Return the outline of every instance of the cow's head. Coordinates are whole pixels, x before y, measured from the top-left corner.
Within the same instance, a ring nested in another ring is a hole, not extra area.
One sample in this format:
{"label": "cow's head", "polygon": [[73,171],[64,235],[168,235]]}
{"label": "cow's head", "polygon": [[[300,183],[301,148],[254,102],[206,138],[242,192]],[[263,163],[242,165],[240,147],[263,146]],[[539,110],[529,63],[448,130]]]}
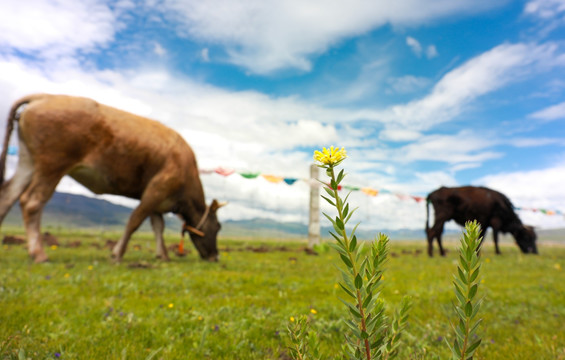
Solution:
{"label": "cow's head", "polygon": [[186,224],[183,227],[183,233],[188,232],[193,243],[202,259],[210,261],[218,261],[217,235],[221,227],[216,215],[216,211],[227,203],[219,203],[215,200],[213,200],[212,204],[207,208],[202,218],[197,226],[193,227]]}
{"label": "cow's head", "polygon": [[527,253],[538,254],[536,243],[537,236],[532,226],[525,225],[518,230],[514,235],[517,243],[520,249],[523,253]]}

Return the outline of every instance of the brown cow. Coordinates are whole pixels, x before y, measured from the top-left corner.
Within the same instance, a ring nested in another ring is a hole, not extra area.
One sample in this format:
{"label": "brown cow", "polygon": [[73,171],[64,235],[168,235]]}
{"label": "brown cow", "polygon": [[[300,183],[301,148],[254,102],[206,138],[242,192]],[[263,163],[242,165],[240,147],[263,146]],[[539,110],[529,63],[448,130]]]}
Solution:
{"label": "brown cow", "polygon": [[[157,240],[157,256],[165,260],[169,259],[163,240],[164,223],[163,214],[172,211],[184,220],[183,230],[189,230],[192,241],[203,259],[215,261],[217,257],[217,234],[220,228],[215,211],[221,206],[215,199],[210,206],[206,205],[195,157],[191,148],[179,134],[158,122],[100,104],[90,99],[58,95],[37,94],[25,97],[15,102],[9,113],[2,155],[0,159],[0,225],[11,207],[19,197],[28,243],[28,252],[35,262],[47,261],[40,234],[40,220],[43,207],[50,198],[62,177],[68,175],[95,193],[121,195],[140,200],[139,204],[132,212],[123,235],[113,248],[112,255],[118,262],[122,258],[132,234],[148,216]],[[14,126],[14,121],[18,121],[19,157],[17,168],[13,178],[4,183],[5,164],[10,135]]]}
{"label": "brown cow", "polygon": [[[468,221],[477,220],[481,225],[481,245],[484,238],[487,227],[492,227],[496,254],[500,254],[498,243],[498,232],[511,233],[514,237],[519,247],[523,253],[537,253],[536,240],[536,234],[531,226],[524,226],[514,211],[513,206],[509,199],[499,192],[483,187],[464,186],[451,188],[443,187],[429,194],[427,198],[426,230],[428,243],[428,255],[433,257],[433,241],[436,237],[441,255],[445,256],[445,252],[442,246],[441,237],[445,222],[452,220],[462,226]],[[429,206],[430,202],[434,206],[435,218],[434,225],[429,228]]]}

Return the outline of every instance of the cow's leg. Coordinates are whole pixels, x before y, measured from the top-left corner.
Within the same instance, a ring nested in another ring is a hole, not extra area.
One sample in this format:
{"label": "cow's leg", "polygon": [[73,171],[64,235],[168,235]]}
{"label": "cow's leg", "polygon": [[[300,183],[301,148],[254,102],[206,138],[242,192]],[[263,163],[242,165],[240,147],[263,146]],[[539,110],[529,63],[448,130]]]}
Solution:
{"label": "cow's leg", "polygon": [[427,229],[427,233],[428,251],[428,255],[431,257],[433,257],[433,242],[435,235],[432,228],[428,228],[430,229]]}
{"label": "cow's leg", "polygon": [[164,230],[164,222],[163,215],[159,213],[154,213],[150,215],[150,219],[156,242],[156,249],[157,257],[163,260],[168,261],[170,260],[164,242],[163,234]]}
{"label": "cow's leg", "polygon": [[446,253],[442,245],[442,239],[443,227],[442,225],[442,229],[439,233],[437,237],[437,240],[440,253],[441,256],[446,256]]}
{"label": "cow's leg", "polygon": [[33,162],[32,162],[26,147],[20,143],[20,151],[17,168],[14,176],[0,187],[0,224],[2,223],[5,217],[13,205],[30,183],[33,175]]}
{"label": "cow's leg", "polygon": [[20,204],[28,242],[28,254],[38,263],[47,261],[47,256],[43,247],[40,231],[41,214],[45,205],[51,197],[62,175],[57,175],[53,174],[49,176],[40,174],[42,172],[36,172],[33,177],[29,185],[20,197]]}
{"label": "cow's leg", "polygon": [[117,261],[115,262],[120,262],[126,250],[127,246],[132,234],[137,230],[142,223],[151,213],[142,203],[136,208],[135,208],[130,216],[124,233],[118,242],[114,247],[112,251],[112,257]]}
{"label": "cow's leg", "polygon": [[112,251],[112,255],[117,262],[121,261],[126,249],[131,236],[139,227],[146,218],[156,213],[156,210],[166,197],[166,191],[160,191],[164,184],[161,182],[159,178],[154,178],[145,191],[138,206],[134,210],[130,216],[123,235],[114,247]]}
{"label": "cow's leg", "polygon": [[498,231],[493,229],[493,237],[495,248],[495,252],[498,256],[499,255],[501,254],[498,243]]}
{"label": "cow's leg", "polygon": [[433,242],[434,238],[437,238],[440,254],[441,256],[445,256],[445,252],[442,243],[441,239],[444,226],[445,220],[439,217],[435,221],[433,226],[429,229],[428,234],[428,254],[430,257],[433,256]]}
{"label": "cow's leg", "polygon": [[502,254],[501,253],[499,248],[498,239],[498,234],[502,226],[502,222],[498,217],[494,217],[491,222],[491,226],[493,233],[493,239],[495,247],[495,253],[498,255]]}

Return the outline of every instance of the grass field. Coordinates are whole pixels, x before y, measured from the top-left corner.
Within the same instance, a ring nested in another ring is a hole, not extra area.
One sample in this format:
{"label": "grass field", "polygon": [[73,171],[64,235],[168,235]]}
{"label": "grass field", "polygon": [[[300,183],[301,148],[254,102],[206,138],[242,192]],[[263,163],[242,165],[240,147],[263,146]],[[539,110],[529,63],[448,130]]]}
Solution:
{"label": "grass field", "polygon": [[[344,312],[337,283],[340,279],[335,265],[339,263],[333,249],[315,256],[306,254],[303,242],[220,239],[221,259],[219,263],[206,263],[199,260],[194,252],[183,258],[172,256],[172,262],[164,263],[154,259],[154,243],[150,234],[137,234],[130,244],[123,262],[117,266],[110,261],[108,249],[102,248],[107,238],[118,239],[119,233],[79,232],[57,233],[60,246],[47,249],[51,262],[39,265],[31,263],[23,246],[3,246],[0,253],[0,359],[288,359],[286,327],[291,317],[308,313],[320,335],[322,352],[326,358],[334,358],[343,343],[344,326],[340,319]],[[504,246],[502,256],[494,256],[490,244],[483,250],[482,286],[478,293],[486,298],[480,314],[483,320],[478,332],[484,340],[474,359],[565,359],[565,247],[544,247],[542,242],[539,256],[521,256],[516,246]],[[456,269],[456,243],[448,243],[449,255],[445,258],[427,258],[424,242],[392,241],[382,295],[392,312],[405,294],[413,297],[413,305],[400,359],[447,359],[451,355],[443,339],[451,337],[450,320],[454,320],[452,275]],[[167,244],[178,242],[177,236],[167,236]],[[66,246],[80,240],[78,248]]]}

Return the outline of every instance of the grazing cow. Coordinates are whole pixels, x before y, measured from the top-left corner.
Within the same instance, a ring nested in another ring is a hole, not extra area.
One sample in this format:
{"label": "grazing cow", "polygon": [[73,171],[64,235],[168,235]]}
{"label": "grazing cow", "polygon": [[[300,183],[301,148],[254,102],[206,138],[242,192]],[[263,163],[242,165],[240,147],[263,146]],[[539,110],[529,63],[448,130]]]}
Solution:
{"label": "grazing cow", "polygon": [[[221,205],[215,200],[207,207],[195,157],[191,148],[179,134],[158,122],[100,104],[90,99],[58,95],[37,94],[25,97],[15,102],[10,111],[0,163],[0,224],[13,204],[19,199],[27,237],[29,255],[37,262],[47,261],[40,233],[40,220],[43,207],[50,198],[62,177],[68,175],[95,193],[121,195],[140,200],[139,204],[132,212],[123,235],[112,249],[112,256],[119,262],[122,258],[132,234],[149,216],[157,243],[157,256],[164,260],[169,259],[163,240],[164,223],[163,214],[171,211],[184,220],[183,231],[188,231],[194,245],[203,259],[217,261],[217,233],[221,229],[215,213]],[[19,157],[17,168],[13,178],[4,183],[5,164],[9,140],[15,121],[18,121]]]}
{"label": "grazing cow", "polygon": [[[442,246],[441,237],[445,222],[452,220],[461,225],[468,221],[477,220],[481,225],[481,244],[484,239],[484,235],[488,227],[492,227],[496,254],[500,254],[498,243],[498,232],[511,233],[514,237],[522,253],[537,253],[536,240],[536,234],[531,226],[524,226],[514,211],[513,206],[509,199],[499,192],[483,187],[464,186],[452,188],[442,187],[429,194],[427,198],[426,230],[428,243],[428,255],[433,257],[433,239],[437,238],[441,255],[445,256],[445,252]],[[430,202],[434,206],[435,218],[434,225],[429,228],[429,206]]]}

